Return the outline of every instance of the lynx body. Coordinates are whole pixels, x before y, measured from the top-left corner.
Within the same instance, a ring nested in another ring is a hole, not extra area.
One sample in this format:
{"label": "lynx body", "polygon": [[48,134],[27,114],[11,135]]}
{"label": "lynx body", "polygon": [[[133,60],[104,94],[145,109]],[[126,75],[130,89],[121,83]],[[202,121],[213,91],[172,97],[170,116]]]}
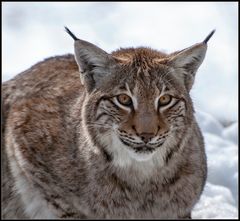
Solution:
{"label": "lynx body", "polygon": [[178,52],[167,54],[148,48],[136,48],[120,49],[109,54],[91,43],[78,39],[69,31],[75,40],[75,55],[58,56],[44,60],[9,81],[5,82],[2,87],[3,101],[2,190],[2,218],[190,218],[192,210],[199,198],[206,180],[207,169],[203,138],[195,119],[193,106],[189,93],[197,70],[204,58],[207,47],[207,39],[203,42]]}

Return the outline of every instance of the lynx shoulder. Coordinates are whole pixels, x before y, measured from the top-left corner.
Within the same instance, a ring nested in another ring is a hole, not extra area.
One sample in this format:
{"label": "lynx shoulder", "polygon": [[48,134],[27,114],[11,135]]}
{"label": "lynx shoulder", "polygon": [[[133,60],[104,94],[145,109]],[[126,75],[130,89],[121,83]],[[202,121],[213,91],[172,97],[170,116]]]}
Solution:
{"label": "lynx shoulder", "polygon": [[2,157],[2,218],[153,218],[190,218],[192,209],[200,197],[206,180],[207,168],[203,137],[194,117],[194,108],[189,94],[197,71],[203,60],[207,49],[207,43],[213,32],[202,42],[180,51],[168,54],[145,47],[120,49],[109,54],[98,47],[86,41],[78,39],[70,30],[66,29],[74,40],[75,55],[58,56],[44,60],[2,85],[3,120],[2,129],[3,134]]}

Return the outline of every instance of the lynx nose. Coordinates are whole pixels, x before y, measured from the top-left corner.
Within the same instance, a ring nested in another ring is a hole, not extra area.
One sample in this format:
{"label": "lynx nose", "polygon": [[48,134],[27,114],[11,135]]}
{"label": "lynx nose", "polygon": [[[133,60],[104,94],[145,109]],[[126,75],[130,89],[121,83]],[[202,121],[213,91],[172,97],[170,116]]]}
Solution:
{"label": "lynx nose", "polygon": [[154,133],[142,133],[138,135],[141,137],[141,138],[143,142],[147,143],[154,137]]}

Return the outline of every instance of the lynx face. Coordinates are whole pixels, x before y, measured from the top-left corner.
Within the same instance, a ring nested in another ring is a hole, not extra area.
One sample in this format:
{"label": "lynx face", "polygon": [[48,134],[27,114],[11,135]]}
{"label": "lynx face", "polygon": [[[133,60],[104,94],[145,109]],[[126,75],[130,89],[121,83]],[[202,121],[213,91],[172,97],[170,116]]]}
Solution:
{"label": "lynx face", "polygon": [[[176,80],[171,72],[171,68],[161,67],[157,64],[146,72],[142,67],[134,63],[124,66],[121,64],[115,67],[112,74],[112,78],[105,82],[99,89],[92,92],[89,97],[89,102],[85,112],[87,121],[85,122],[93,141],[97,145],[102,145],[109,153],[113,155],[122,151],[127,151],[130,157],[139,161],[148,160],[155,154],[157,150],[164,147],[167,143],[171,143],[175,138],[177,141],[178,130],[183,128],[187,122],[185,115],[187,110],[185,105],[189,99],[186,89],[182,86],[176,85]],[[92,101],[94,97],[95,102],[94,107]],[[116,152],[114,148],[120,148]]]}
{"label": "lynx face", "polygon": [[170,149],[180,142],[187,126],[191,121],[193,117],[193,112],[192,103],[189,94],[197,70],[204,58],[207,47],[206,41],[211,37],[208,36],[204,42],[178,52],[167,55],[155,50],[147,48],[137,48],[121,49],[110,54],[90,43],[78,39],[68,30],[75,40],[75,57],[80,69],[81,82],[85,85],[87,96],[83,110],[85,131],[91,142],[112,158],[116,159],[120,162],[129,161],[130,158],[136,161],[146,161],[152,159],[154,155],[160,156],[163,161]]}

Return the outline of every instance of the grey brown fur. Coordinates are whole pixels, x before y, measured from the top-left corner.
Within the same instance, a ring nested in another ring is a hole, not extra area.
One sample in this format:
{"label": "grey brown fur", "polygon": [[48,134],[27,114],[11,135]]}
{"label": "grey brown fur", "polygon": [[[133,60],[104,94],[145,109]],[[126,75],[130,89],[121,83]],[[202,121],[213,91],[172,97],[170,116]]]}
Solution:
{"label": "grey brown fur", "polygon": [[[203,138],[194,117],[194,110],[189,93],[197,70],[203,60],[207,46],[203,42],[181,51],[168,55],[148,48],[138,48],[120,49],[110,54],[87,42],[79,39],[75,41],[75,60],[73,55],[56,56],[39,63],[2,85],[3,120],[2,166],[2,218],[146,218],[190,218],[192,209],[201,195],[206,179],[207,169]],[[171,108],[154,107],[154,102],[162,90],[173,95]],[[131,93],[137,105],[130,108],[119,105],[115,99],[117,93]],[[147,138],[150,142],[143,144],[141,138]],[[150,152],[154,153],[151,158],[145,159]],[[128,151],[134,153],[133,158],[128,155]],[[144,160],[139,159],[144,155]]]}

